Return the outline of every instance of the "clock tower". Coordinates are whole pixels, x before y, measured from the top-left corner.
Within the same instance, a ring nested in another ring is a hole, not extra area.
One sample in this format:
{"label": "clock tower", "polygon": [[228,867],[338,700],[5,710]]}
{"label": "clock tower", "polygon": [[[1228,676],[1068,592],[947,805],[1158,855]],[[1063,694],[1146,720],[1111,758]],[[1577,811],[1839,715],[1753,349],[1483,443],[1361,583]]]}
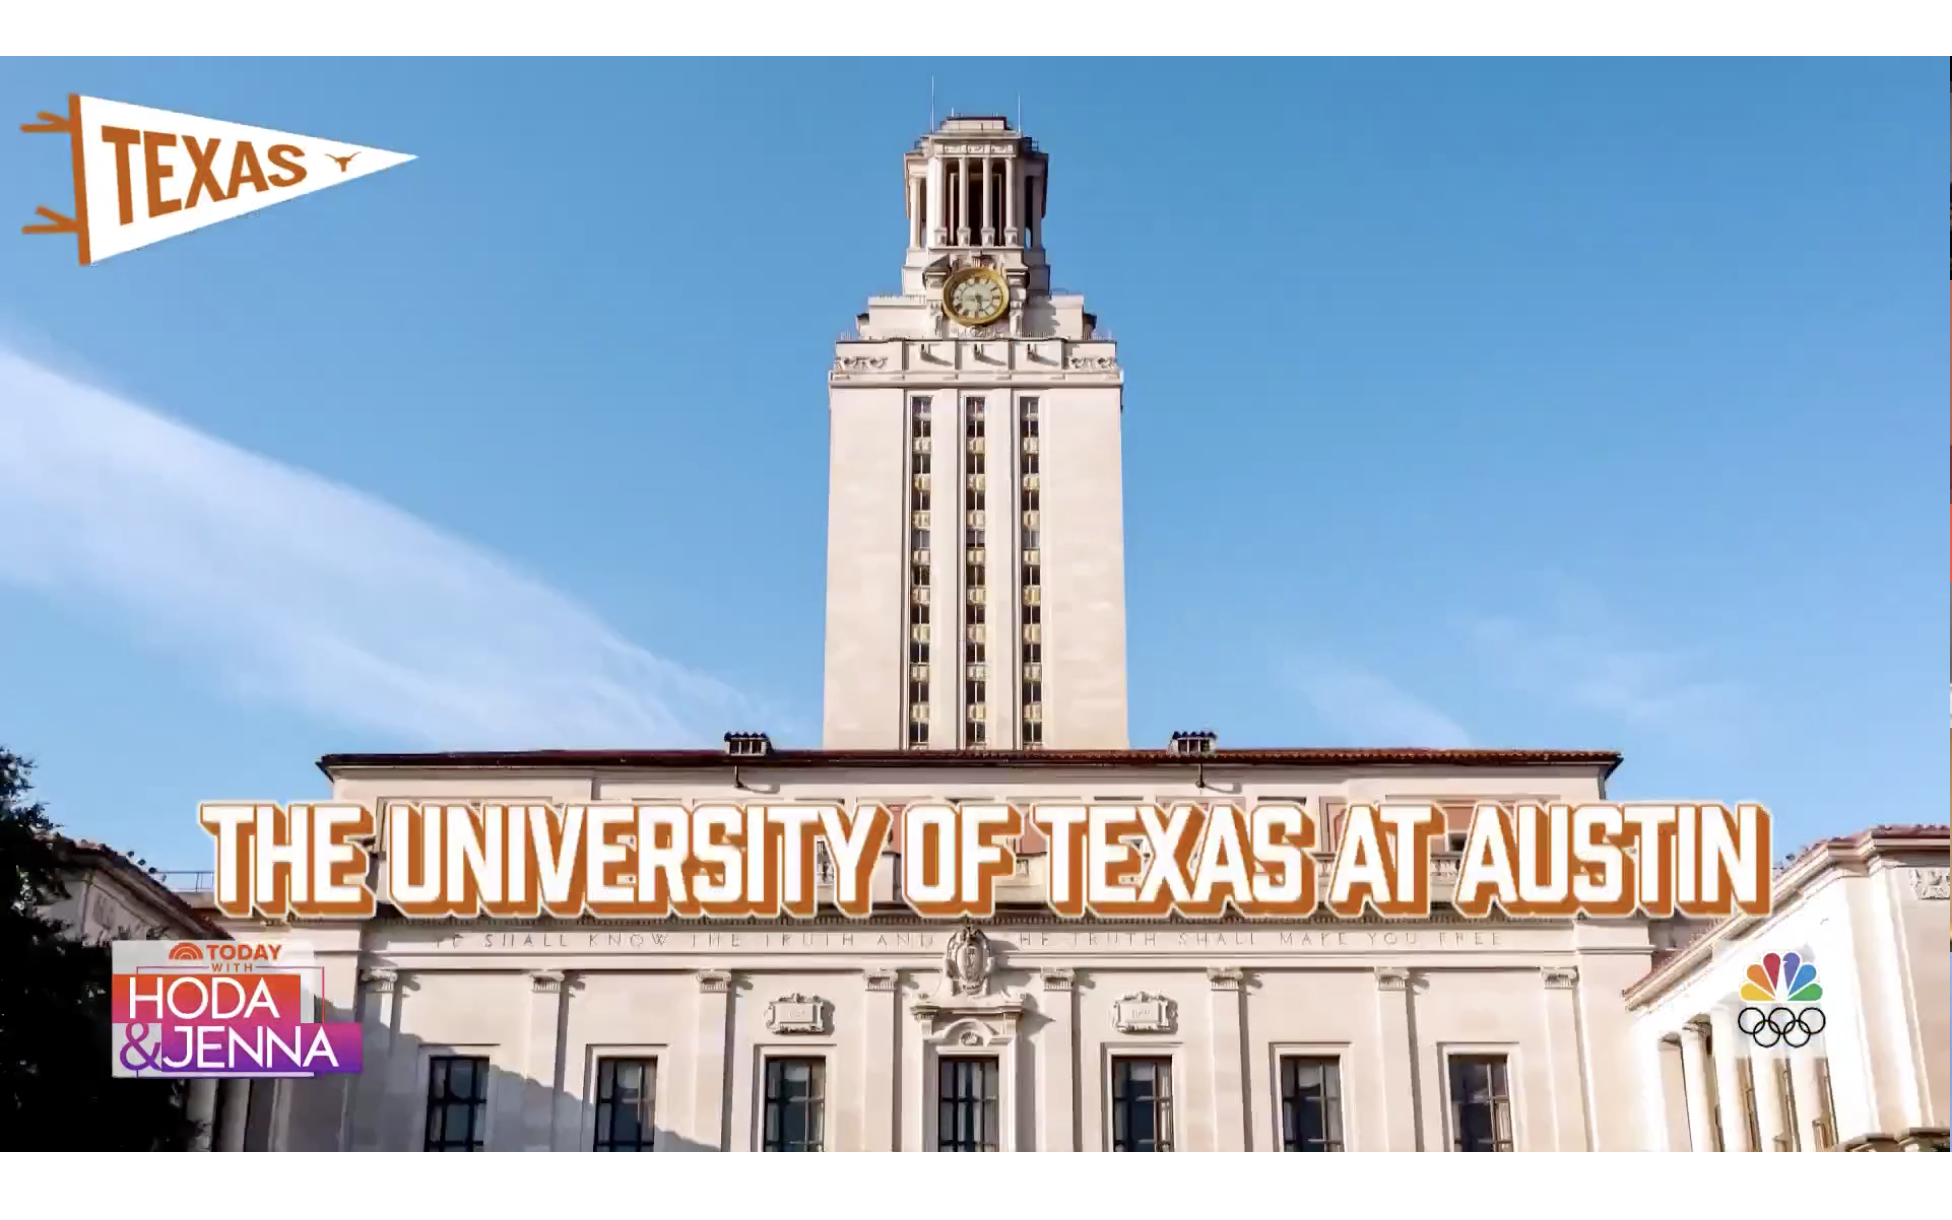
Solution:
{"label": "clock tower", "polygon": [[908,238],[898,294],[870,298],[852,336],[839,341],[830,377],[830,465],[823,747],[830,749],[1123,749],[1128,748],[1121,481],[1122,376],[1114,341],[1099,335],[1081,296],[1053,293],[1042,241],[1050,170],[1044,152],[1001,118],[951,116],[904,157],[903,192]]}

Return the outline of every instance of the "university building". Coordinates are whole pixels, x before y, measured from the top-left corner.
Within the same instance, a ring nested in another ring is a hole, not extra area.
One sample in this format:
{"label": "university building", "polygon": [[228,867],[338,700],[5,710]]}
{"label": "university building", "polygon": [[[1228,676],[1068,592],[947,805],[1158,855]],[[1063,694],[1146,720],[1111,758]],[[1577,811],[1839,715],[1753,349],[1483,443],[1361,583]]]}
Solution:
{"label": "university building", "polygon": [[[1441,852],[1433,865],[1439,911],[1426,921],[1060,921],[1043,909],[1045,846],[1028,834],[995,918],[961,926],[921,920],[899,903],[897,857],[878,862],[873,917],[769,922],[407,921],[387,909],[366,922],[230,923],[238,937],[304,936],[324,963],[329,1005],[367,1028],[363,1075],[272,1085],[270,1147],[415,1150],[1485,1151],[1929,1146],[1947,1126],[1947,966],[1935,938],[1946,919],[1947,827],[1892,827],[1818,846],[1779,876],[1779,916],[1707,926],[1644,919],[1462,920],[1444,907],[1458,857]],[[1053,181],[1046,153],[999,118],[949,118],[904,156],[907,244],[898,293],[871,298],[833,364],[823,748],[777,749],[763,733],[729,733],[723,749],[326,756],[334,798],[378,807],[425,801],[837,803],[1295,801],[1331,820],[1349,803],[1428,799],[1446,810],[1460,839],[1475,801],[1600,801],[1620,757],[1591,751],[1233,749],[1200,732],[1132,748],[1127,728],[1121,457],[1123,365],[1082,297],[1054,292],[1042,237]],[[1747,966],[1765,952],[1795,952],[1824,972],[1826,1031],[1780,1061],[1748,1053],[1729,1006]]]}

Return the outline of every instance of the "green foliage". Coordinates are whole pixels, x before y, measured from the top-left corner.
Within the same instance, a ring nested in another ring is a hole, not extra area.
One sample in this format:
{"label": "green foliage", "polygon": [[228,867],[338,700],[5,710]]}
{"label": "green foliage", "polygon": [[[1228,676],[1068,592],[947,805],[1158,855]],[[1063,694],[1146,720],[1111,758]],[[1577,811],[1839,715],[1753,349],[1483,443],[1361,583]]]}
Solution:
{"label": "green foliage", "polygon": [[31,800],[31,762],[0,748],[0,1150],[135,1151],[184,1147],[197,1130],[182,1110],[183,1081],[118,1079],[111,1075],[110,948],[106,942],[86,943],[68,936],[43,912],[64,896],[60,842],[42,804]]}

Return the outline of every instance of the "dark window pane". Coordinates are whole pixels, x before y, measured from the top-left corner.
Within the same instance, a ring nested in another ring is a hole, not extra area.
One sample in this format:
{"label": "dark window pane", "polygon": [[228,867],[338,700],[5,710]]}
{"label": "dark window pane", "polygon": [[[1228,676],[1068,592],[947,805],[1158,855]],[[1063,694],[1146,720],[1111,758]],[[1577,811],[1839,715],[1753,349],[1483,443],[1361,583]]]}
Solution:
{"label": "dark window pane", "polygon": [[1170,1151],[1172,1142],[1171,1099],[1171,1061],[1167,1059],[1143,1058],[1121,1058],[1113,1060],[1113,1151]]}
{"label": "dark window pane", "polygon": [[598,1064],[598,1100],[594,1148],[598,1151],[652,1151],[655,1147],[656,1062],[648,1059],[601,1059]]}
{"label": "dark window pane", "polygon": [[1449,1061],[1449,1078],[1454,1146],[1458,1151],[1479,1152],[1507,1152],[1514,1149],[1506,1062],[1504,1056],[1456,1056]]}
{"label": "dark window pane", "polygon": [[824,1061],[817,1059],[774,1059],[767,1062],[765,1074],[765,1111],[763,1119],[763,1151],[820,1151],[824,1137]]}
{"label": "dark window pane", "polygon": [[430,1059],[423,1147],[429,1151],[474,1151],[481,1150],[487,1078],[487,1060],[479,1057],[441,1056]]}

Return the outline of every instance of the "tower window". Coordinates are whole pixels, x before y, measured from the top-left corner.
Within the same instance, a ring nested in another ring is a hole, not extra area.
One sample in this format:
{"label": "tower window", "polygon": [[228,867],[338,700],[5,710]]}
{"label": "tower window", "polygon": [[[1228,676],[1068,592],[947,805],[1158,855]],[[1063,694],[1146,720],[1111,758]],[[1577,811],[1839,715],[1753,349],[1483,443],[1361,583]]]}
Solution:
{"label": "tower window", "polygon": [[1020,433],[1023,438],[1034,438],[1039,436],[1039,398],[1027,397],[1020,401]]}
{"label": "tower window", "polygon": [[911,640],[909,647],[909,659],[911,664],[926,665],[929,660],[929,644],[927,640]]}

